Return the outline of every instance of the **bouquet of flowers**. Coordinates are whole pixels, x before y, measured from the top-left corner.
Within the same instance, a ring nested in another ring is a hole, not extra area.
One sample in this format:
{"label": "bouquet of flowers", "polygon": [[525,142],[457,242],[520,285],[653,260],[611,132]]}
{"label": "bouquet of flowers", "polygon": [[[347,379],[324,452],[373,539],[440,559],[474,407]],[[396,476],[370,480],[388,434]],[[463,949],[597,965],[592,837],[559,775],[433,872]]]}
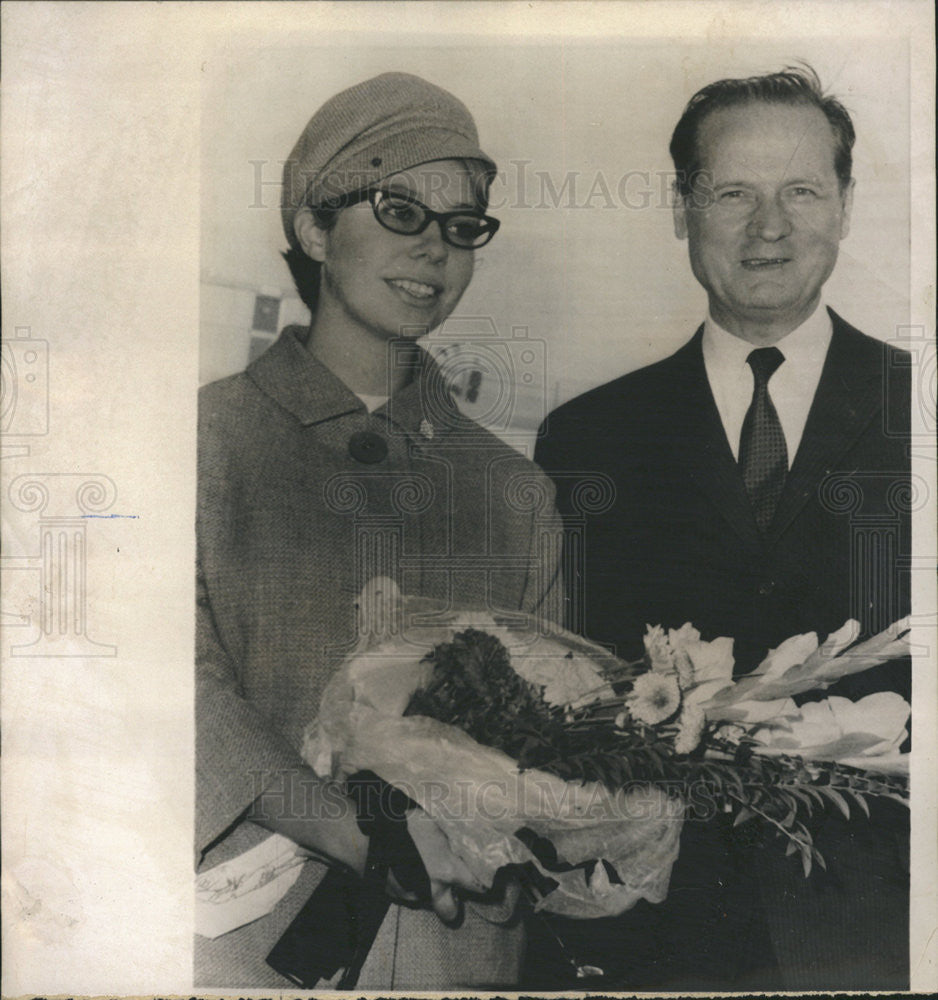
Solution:
{"label": "bouquet of flowers", "polygon": [[341,778],[367,768],[401,789],[433,817],[475,876],[488,886],[504,866],[521,865],[537,876],[540,908],[570,916],[591,917],[621,913],[642,898],[658,903],[665,898],[685,813],[704,819],[716,811],[731,812],[737,824],[755,820],[776,833],[789,854],[798,854],[806,873],[825,862],[813,844],[807,821],[818,808],[867,811],[871,796],[907,800],[907,755],[900,753],[911,708],[897,693],[877,693],[855,702],[835,696],[797,706],[793,696],[825,689],[842,677],[908,654],[906,622],[858,644],[859,625],[851,620],[820,644],[813,633],[791,637],[772,651],[755,671],[734,681],[731,638],[704,642],[690,623],[677,630],[648,627],[643,659],[624,663],[600,647],[544,622],[505,620],[478,613],[428,614],[422,601],[401,600],[392,583],[383,631],[369,631],[324,692],[319,718],[307,730],[304,754],[317,772]]}

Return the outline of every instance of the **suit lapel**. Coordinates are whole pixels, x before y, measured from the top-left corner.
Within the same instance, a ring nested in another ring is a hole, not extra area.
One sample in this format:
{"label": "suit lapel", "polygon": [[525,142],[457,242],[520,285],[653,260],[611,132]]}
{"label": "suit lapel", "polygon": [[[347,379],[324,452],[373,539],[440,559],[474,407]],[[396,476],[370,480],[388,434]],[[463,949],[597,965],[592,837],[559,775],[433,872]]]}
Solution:
{"label": "suit lapel", "polygon": [[778,539],[817,490],[819,485],[857,438],[861,435],[881,406],[882,389],[880,383],[881,361],[874,349],[870,350],[858,333],[831,311],[834,326],[832,339],[813,404],[810,411],[803,435],[769,532],[769,540]]}
{"label": "suit lapel", "polygon": [[733,531],[753,550],[763,549],[764,542],[757,526],[738,466],[731,452],[706,374],[701,346],[703,330],[701,325],[692,340],[671,358],[673,383],[678,389],[672,398],[675,409],[672,426],[682,435],[675,447],[680,453],[678,458],[700,490],[707,495]]}

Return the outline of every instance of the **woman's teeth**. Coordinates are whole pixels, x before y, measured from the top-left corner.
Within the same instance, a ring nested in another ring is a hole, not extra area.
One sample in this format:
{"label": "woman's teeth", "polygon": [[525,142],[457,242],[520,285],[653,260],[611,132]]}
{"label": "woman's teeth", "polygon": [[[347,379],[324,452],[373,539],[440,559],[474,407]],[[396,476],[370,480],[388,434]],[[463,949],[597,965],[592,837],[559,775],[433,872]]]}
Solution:
{"label": "woman's teeth", "polygon": [[436,295],[436,289],[432,286],[419,282],[406,279],[393,279],[388,282],[395,287],[400,289],[417,298],[429,298]]}

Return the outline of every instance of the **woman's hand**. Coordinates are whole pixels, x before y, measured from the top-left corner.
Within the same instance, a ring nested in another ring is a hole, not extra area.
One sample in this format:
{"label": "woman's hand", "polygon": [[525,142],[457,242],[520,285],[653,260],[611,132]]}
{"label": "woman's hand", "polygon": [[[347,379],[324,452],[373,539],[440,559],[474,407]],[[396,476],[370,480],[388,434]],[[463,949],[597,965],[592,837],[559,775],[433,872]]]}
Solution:
{"label": "woman's hand", "polygon": [[284,835],[315,856],[328,858],[359,875],[364,874],[369,842],[357,823],[354,803],[348,800],[340,784],[334,780],[321,778],[307,766],[298,767],[277,773],[268,788],[253,803],[247,814],[248,819],[273,832]]}
{"label": "woman's hand", "polygon": [[[431,817],[420,808],[407,811],[408,832],[418,850],[430,881],[431,903],[433,909],[444,923],[454,923],[460,914],[460,903],[455,891],[462,889],[475,893],[484,892],[486,887],[477,880],[462,860],[451,851],[447,838]],[[394,897],[409,902],[415,901],[414,895],[401,889],[391,875],[389,879],[389,890]]]}

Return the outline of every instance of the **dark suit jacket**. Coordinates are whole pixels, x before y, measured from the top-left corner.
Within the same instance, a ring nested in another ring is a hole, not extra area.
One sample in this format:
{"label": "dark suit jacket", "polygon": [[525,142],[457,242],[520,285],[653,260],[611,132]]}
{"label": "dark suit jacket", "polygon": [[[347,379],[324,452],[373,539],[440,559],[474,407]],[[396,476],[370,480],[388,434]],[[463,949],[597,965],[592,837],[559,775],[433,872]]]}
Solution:
{"label": "dark suit jacket", "polygon": [[[554,478],[569,540],[566,556],[568,624],[626,657],[640,656],[646,623],[677,627],[690,620],[706,638],[734,636],[737,672],[752,670],[768,649],[793,634],[816,630],[822,637],[854,616],[868,632],[879,630],[909,611],[907,573],[902,570],[902,556],[910,551],[909,436],[910,370],[908,355],[860,333],[832,312],[834,331],[819,386],[773,522],[765,536],[759,533],[706,377],[701,347],[702,329],[673,356],[588,392],[554,411],[541,431],[534,459]],[[900,865],[873,875],[877,897],[893,893],[892,929],[872,926],[830,946],[840,957],[821,954],[806,959],[804,949],[832,939],[821,927],[811,941],[788,942],[781,922],[771,930],[786,986],[794,988],[800,966],[811,960],[843,970],[836,982],[813,980],[810,988],[847,987],[854,979],[889,969],[883,988],[907,981],[907,874]],[[892,689],[910,697],[907,663],[850,677],[831,691],[856,698],[873,690]],[[840,896],[833,916],[852,925],[865,919],[862,904],[842,913],[845,893],[831,889],[826,896]],[[739,927],[729,927],[720,963],[733,963],[742,946]],[[583,503],[583,477],[594,479],[594,493],[606,491],[605,510]],[[888,824],[907,851],[907,819],[898,805]],[[868,830],[872,850],[880,851],[883,837]],[[728,969],[722,988],[733,988],[735,973]],[[718,955],[716,928],[707,937]],[[857,989],[880,985],[878,980],[857,983]],[[775,850],[760,851],[759,866]]]}

